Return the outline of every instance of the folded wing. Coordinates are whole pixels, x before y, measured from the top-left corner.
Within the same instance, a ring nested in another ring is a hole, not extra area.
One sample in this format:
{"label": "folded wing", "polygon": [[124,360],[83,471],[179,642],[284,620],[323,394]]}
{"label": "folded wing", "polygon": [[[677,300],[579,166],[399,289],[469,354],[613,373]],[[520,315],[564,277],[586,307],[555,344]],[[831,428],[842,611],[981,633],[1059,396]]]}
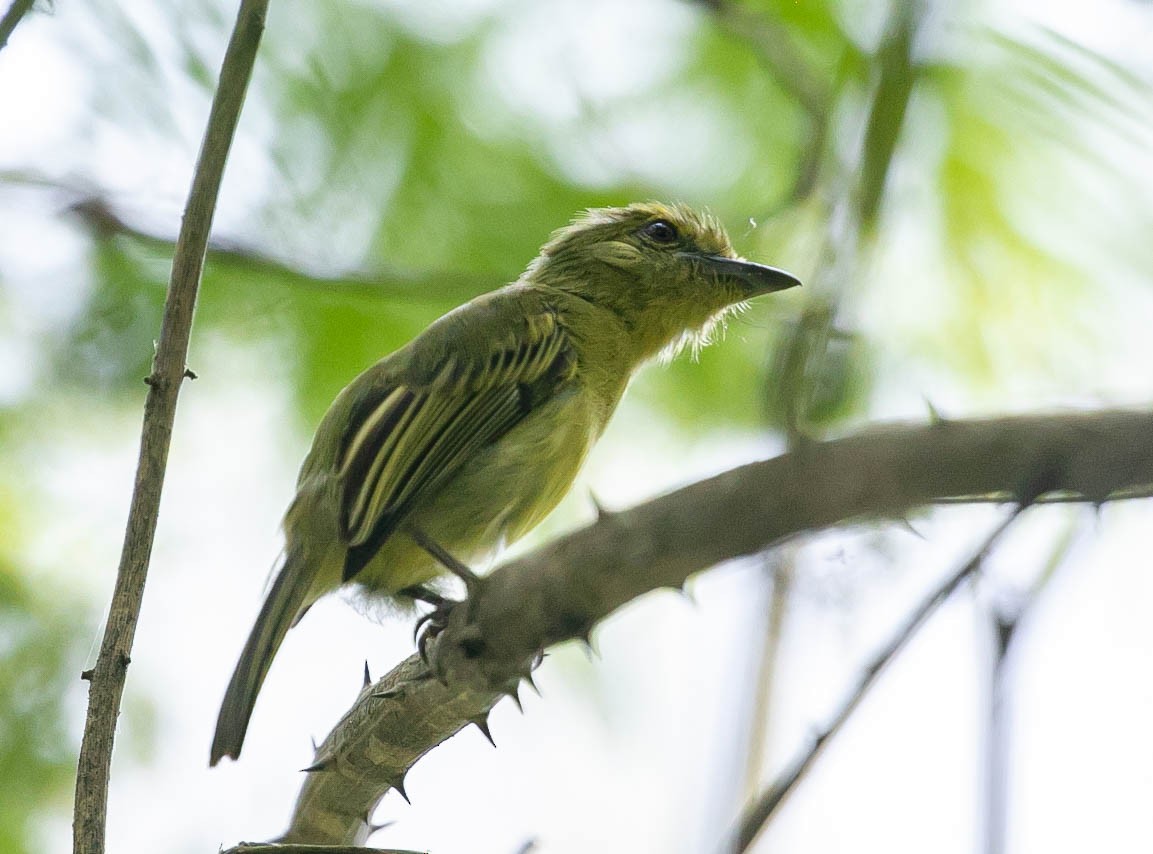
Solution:
{"label": "folded wing", "polygon": [[524,328],[477,355],[449,354],[428,383],[396,383],[375,396],[376,401],[349,429],[339,461],[339,477],[343,485],[342,526],[349,548],[342,577],[347,581],[358,574],[415,507],[436,494],[478,451],[500,439],[572,378],[576,366],[569,341],[554,312],[543,311],[523,318]]}

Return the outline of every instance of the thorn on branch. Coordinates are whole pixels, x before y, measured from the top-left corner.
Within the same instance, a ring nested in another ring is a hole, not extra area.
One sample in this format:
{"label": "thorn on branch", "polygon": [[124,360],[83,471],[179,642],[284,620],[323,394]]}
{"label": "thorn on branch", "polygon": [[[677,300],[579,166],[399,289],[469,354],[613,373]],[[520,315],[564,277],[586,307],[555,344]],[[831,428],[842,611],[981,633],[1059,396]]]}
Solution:
{"label": "thorn on branch", "polygon": [[299,770],[305,773],[316,773],[331,770],[334,764],[333,758],[325,756],[320,758],[312,764]]}
{"label": "thorn on branch", "polygon": [[590,500],[594,508],[597,522],[599,523],[607,521],[612,517],[613,513],[607,509],[600,501],[594,493],[590,489],[589,496]]}
{"label": "thorn on branch", "polygon": [[682,597],[686,602],[695,607],[699,604],[697,599],[694,594],[689,588],[687,579],[679,585],[673,585],[670,587]]}
{"label": "thorn on branch", "polygon": [[411,801],[405,790],[405,777],[403,773],[401,775],[393,780],[389,782],[390,787],[398,792],[403,799],[411,806]]}
{"label": "thorn on branch", "polygon": [[929,398],[925,397],[924,402],[929,414],[929,420],[930,426],[937,427],[948,425],[949,419],[945,418]]}
{"label": "thorn on branch", "polygon": [[362,690],[372,684],[372,680],[368,663],[365,659],[364,665]]}
{"label": "thorn on branch", "polygon": [[1000,659],[1005,657],[1018,627],[1021,611],[1011,614],[996,610],[993,615],[993,619],[996,632],[997,655]]}
{"label": "thorn on branch", "polygon": [[590,662],[594,661],[599,658],[599,654],[592,641],[591,634],[591,630],[587,630],[583,633],[578,635],[576,639],[580,644]]}
{"label": "thorn on branch", "polygon": [[514,703],[522,715],[524,711],[522,703],[519,697],[519,686],[515,681],[511,688],[505,693]]}
{"label": "thorn on branch", "polygon": [[488,713],[470,719],[470,723],[476,726],[493,747],[496,748],[496,745],[490,730],[488,719]]}
{"label": "thorn on branch", "polygon": [[372,823],[370,819],[366,819],[365,822],[369,837],[380,831],[392,826],[396,822],[389,821],[378,823]]}
{"label": "thorn on branch", "polygon": [[93,679],[95,671],[94,668],[83,670],[80,676],[81,680],[91,682]]}
{"label": "thorn on branch", "polygon": [[823,728],[813,733],[811,750],[815,751],[819,751],[830,737],[830,730],[827,728]]}
{"label": "thorn on branch", "polygon": [[1059,488],[1064,477],[1065,460],[1057,456],[1048,456],[1042,459],[1037,460],[1033,470],[1027,473],[1023,481],[1016,490],[1018,505],[1023,509],[1035,504],[1040,497]]}
{"label": "thorn on branch", "polygon": [[920,531],[915,528],[908,516],[901,516],[897,521],[898,525],[907,532],[924,541],[926,538]]}

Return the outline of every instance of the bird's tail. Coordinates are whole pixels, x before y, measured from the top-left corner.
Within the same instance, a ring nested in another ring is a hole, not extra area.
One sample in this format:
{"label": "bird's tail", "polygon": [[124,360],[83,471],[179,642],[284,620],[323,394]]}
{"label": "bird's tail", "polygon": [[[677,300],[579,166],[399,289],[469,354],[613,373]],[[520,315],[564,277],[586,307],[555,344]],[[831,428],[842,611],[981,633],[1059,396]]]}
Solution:
{"label": "bird's tail", "polygon": [[216,765],[224,755],[236,759],[241,750],[255,702],[270,666],[288,630],[310,605],[308,598],[313,574],[305,571],[303,550],[298,548],[288,554],[267,595],[231,678],[220,710],[211,750],[210,765]]}

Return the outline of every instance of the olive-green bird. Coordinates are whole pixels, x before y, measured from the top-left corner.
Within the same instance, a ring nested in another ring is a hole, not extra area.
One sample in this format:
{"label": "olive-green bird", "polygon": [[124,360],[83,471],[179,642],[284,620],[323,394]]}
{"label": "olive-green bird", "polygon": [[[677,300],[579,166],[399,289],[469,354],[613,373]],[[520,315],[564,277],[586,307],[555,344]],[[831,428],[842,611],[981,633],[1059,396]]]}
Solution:
{"label": "olive-green bird", "polygon": [[635,369],[651,357],[701,336],[727,309],[752,297],[800,284],[790,274],[738,258],[723,228],[713,217],[676,204],[643,203],[589,211],[553,234],[517,282],[473,300],[441,318],[410,343],[370,367],[341,392],[321,422],[298,479],[297,492],[284,520],[285,555],[226,691],[211,751],[211,763],[239,755],[254,704],[273,658],[288,631],[320,596],[353,582],[375,597],[419,596],[423,585],[446,571],[427,548],[431,544],[467,564],[528,532],[554,508],[570,487],[587,453],[602,433]]}

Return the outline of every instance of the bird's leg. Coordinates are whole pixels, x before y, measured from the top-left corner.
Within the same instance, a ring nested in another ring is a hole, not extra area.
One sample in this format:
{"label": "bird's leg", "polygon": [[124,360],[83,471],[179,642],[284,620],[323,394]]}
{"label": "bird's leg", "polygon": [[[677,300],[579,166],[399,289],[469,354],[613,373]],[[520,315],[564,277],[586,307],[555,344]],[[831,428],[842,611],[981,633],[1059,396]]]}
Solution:
{"label": "bird's leg", "polygon": [[439,608],[449,607],[456,602],[442,595],[425,585],[413,585],[397,592],[397,596],[414,600]]}
{"label": "bird's leg", "polygon": [[464,582],[467,594],[471,596],[480,587],[481,581],[479,576],[419,528],[409,524],[408,530],[414,541],[440,563],[446,569]]}
{"label": "bird's leg", "polygon": [[[432,610],[418,619],[414,628],[414,639],[422,659],[428,665],[427,645],[446,627],[451,610],[459,603],[440,595],[423,585],[417,585],[400,592],[403,594],[432,605]],[[480,577],[419,528],[411,525],[406,527],[413,540],[449,571],[464,582],[467,596],[466,601],[470,601],[481,585]]]}

